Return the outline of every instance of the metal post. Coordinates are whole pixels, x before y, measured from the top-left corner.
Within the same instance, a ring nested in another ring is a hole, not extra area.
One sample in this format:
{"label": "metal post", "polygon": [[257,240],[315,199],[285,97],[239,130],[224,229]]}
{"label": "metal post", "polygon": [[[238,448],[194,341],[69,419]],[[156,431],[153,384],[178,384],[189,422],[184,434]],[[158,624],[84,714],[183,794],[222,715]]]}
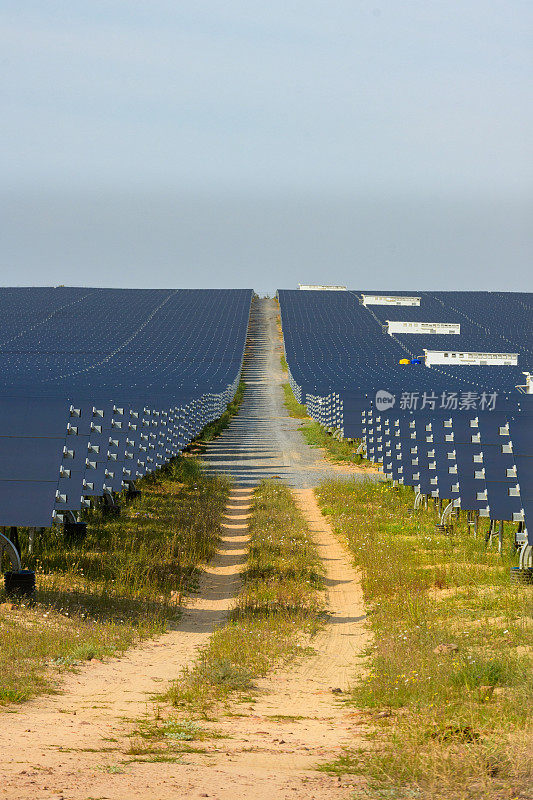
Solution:
{"label": "metal post", "polygon": [[489,526],[489,527],[485,536],[485,544],[493,545],[492,544],[492,540],[494,525],[494,521],[490,519]]}
{"label": "metal post", "polygon": [[504,526],[504,521],[500,520],[499,524],[498,541],[498,551],[501,555],[503,548]]}

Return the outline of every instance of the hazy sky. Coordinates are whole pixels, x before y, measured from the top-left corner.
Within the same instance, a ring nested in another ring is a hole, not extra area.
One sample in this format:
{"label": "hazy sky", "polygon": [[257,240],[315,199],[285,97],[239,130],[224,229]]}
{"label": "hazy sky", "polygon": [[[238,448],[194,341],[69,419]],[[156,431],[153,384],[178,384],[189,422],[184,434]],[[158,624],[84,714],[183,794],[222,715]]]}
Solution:
{"label": "hazy sky", "polygon": [[245,0],[182,2],[178,0],[0,1],[2,85],[2,247],[1,284],[86,284],[128,286],[251,286],[264,290],[318,280],[379,287],[531,289],[533,152],[532,56],[533,6],[530,0],[390,0],[386,2]]}

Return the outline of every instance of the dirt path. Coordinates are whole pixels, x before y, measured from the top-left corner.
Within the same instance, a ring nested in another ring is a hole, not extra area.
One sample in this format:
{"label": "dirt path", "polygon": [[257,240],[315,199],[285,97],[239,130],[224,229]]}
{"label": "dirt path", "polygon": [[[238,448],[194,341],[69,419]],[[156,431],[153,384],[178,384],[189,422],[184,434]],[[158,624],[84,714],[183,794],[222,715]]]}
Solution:
{"label": "dirt path", "polygon": [[325,460],[320,449],[308,446],[299,430],[302,421],[288,416],[284,403],[283,384],[288,378],[281,368],[280,357],[283,351],[277,325],[279,309],[274,300],[263,300],[254,304],[248,340],[252,355],[246,369],[246,389],[240,411],[220,437],[209,444],[204,459],[206,469],[228,474],[237,484],[254,486],[263,478],[277,476],[294,488],[312,488],[325,478],[342,476],[357,480],[377,477],[375,472],[359,467],[333,465]]}
{"label": "dirt path", "polygon": [[94,660],[75,674],[70,674],[62,681],[62,695],[39,698],[2,715],[0,733],[0,797],[15,800],[34,798],[105,798],[154,797],[146,784],[111,787],[114,776],[106,772],[110,764],[116,764],[118,755],[129,749],[124,719],[138,719],[152,706],[151,695],[162,691],[169,681],[176,678],[181,668],[192,662],[199,648],[204,645],[216,626],[224,622],[239,585],[239,576],[246,554],[248,536],[247,523],[251,493],[250,489],[235,487],[228,500],[220,547],[201,577],[198,596],[188,600],[185,613],[176,628],[163,636],[132,649],[122,658],[103,662]]}
{"label": "dirt path", "polygon": [[[247,369],[248,388],[241,411],[221,438],[211,444],[205,457],[207,469],[229,472],[234,481],[220,550],[202,578],[199,597],[191,603],[177,628],[166,635],[129,651],[123,658],[104,663],[92,662],[75,675],[66,676],[61,696],[40,698],[3,715],[0,736],[0,798],[11,800],[41,799],[86,800],[177,800],[210,797],[214,800],[347,799],[353,793],[349,783],[315,771],[316,764],[338,756],[344,743],[356,743],[362,723],[356,712],[342,705],[342,692],[354,677],[367,637],[360,584],[347,556],[318,509],[311,487],[324,477],[338,475],[340,470],[326,463],[319,452],[308,447],[297,429],[299,422],[288,417],[283,407],[275,303],[260,301],[250,336],[255,355]],[[214,727],[230,738],[199,742],[204,753],[187,753],[179,763],[128,763],[130,721],[153,712],[151,697],[175,677],[183,666],[190,664],[217,624],[223,623],[239,584],[239,571],[244,559],[247,538],[246,521],[251,488],[263,477],[279,475],[293,487],[299,504],[307,517],[327,569],[327,600],[332,620],[316,640],[316,654],[259,682],[260,693],[255,701],[235,706],[231,716],[220,716]],[[356,480],[362,476],[356,469],[344,473]]]}
{"label": "dirt path", "polygon": [[[342,703],[343,693],[351,684],[369,637],[360,582],[343,549],[321,514],[311,489],[302,489],[296,493],[298,503],[308,520],[326,567],[327,605],[331,620],[313,643],[315,654],[257,683],[261,692],[256,702],[239,710],[241,717],[216,722],[218,728],[232,737],[224,746],[224,755],[213,758],[214,773],[203,786],[209,796],[221,800],[243,797],[253,800],[285,800],[289,798],[324,800],[331,798],[352,798],[356,780],[335,778],[316,772],[316,765],[338,757],[344,745],[361,745],[365,725],[359,713]],[[196,774],[205,779],[205,771]]]}

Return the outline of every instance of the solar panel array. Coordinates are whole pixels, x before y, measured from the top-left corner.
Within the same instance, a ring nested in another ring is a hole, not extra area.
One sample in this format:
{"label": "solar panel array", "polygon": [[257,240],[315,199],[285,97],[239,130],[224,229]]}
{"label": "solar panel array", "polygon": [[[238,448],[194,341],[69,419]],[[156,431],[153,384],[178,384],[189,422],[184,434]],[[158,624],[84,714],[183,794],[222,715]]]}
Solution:
{"label": "solar panel array", "polygon": [[0,288],[1,328],[0,339],[0,525],[46,527],[89,504],[91,497],[116,492],[175,457],[208,423],[219,417],[234,396],[240,378],[252,295],[252,290],[147,290],[58,287],[54,288]]}
{"label": "solar panel array", "polygon": [[[290,384],[298,400],[321,425],[339,430],[345,438],[363,438],[369,459],[383,464],[384,472],[393,479],[416,488],[419,493],[452,501],[455,507],[473,511],[491,519],[520,522],[525,529],[529,518],[529,543],[533,545],[533,395],[526,393],[524,374],[533,367],[533,295],[524,293],[450,292],[386,292],[390,295],[420,297],[420,306],[384,305],[362,305],[362,295],[370,292],[278,290]],[[445,351],[518,353],[518,366],[424,366],[424,348]],[[387,333],[387,320],[460,324],[460,334]]]}

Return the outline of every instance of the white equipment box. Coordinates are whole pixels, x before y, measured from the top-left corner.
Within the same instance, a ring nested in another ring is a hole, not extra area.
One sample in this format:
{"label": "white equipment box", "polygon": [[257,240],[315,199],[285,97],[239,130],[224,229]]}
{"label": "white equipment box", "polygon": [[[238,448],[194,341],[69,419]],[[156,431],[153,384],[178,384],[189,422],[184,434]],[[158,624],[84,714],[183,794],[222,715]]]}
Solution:
{"label": "white equipment box", "polygon": [[460,334],[460,323],[454,323],[427,322],[405,321],[391,321],[387,320],[387,332],[390,334],[402,333],[419,334],[451,334],[456,335]]}
{"label": "white equipment box", "polygon": [[420,297],[410,296],[369,295],[367,294],[362,294],[362,302],[364,306],[374,305],[395,306],[420,306]]}
{"label": "white equipment box", "polygon": [[501,365],[516,366],[518,363],[518,353],[494,353],[472,352],[437,351],[424,349],[426,366],[439,365],[443,365],[454,366],[458,365],[475,366],[497,366]]}

